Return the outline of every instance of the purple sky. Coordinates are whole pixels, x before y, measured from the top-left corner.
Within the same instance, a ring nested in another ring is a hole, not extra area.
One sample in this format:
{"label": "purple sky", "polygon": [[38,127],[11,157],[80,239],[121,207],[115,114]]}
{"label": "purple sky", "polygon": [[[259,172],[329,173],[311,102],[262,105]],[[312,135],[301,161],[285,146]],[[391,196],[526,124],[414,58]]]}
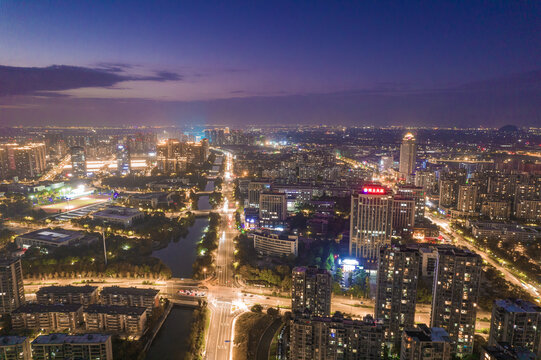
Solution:
{"label": "purple sky", "polygon": [[5,1],[0,1],[0,125],[73,124],[183,124],[332,123],[350,125],[409,125],[498,126],[507,123],[530,126],[541,125],[541,3],[501,1],[411,1],[291,2],[129,1]]}

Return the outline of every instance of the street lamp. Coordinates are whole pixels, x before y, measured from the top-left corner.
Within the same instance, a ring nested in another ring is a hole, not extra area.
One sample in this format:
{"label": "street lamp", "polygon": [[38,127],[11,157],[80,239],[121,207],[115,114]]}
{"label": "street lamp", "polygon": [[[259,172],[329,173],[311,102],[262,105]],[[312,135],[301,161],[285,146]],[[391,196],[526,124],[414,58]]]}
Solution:
{"label": "street lamp", "polygon": [[104,227],[104,230],[102,232],[103,245],[104,253],[105,266],[107,266],[107,255],[106,246],[105,235],[105,231],[106,231]]}
{"label": "street lamp", "polygon": [[207,268],[205,268],[207,267],[203,268],[204,274],[204,278],[206,281],[206,276]]}

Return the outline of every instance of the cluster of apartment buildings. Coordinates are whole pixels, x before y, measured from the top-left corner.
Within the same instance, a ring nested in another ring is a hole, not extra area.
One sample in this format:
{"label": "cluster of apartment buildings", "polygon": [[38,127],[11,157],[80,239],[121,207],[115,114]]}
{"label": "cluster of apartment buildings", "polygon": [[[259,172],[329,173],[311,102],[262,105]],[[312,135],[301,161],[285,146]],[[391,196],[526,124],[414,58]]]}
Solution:
{"label": "cluster of apartment buildings", "polygon": [[[449,360],[453,355],[462,356],[472,353],[480,286],[482,260],[478,255],[467,250],[447,245],[436,245],[436,261],[433,270],[433,296],[429,325],[415,323],[415,315],[418,281],[422,277],[423,253],[419,245],[405,246],[385,246],[381,248],[378,264],[377,288],[374,314],[357,321],[345,318],[337,312],[331,317],[331,292],[332,280],[330,272],[312,267],[293,269],[292,294],[292,317],[290,331],[290,358],[295,360],[344,358],[351,359],[380,359],[387,349],[400,355],[401,360],[433,359]],[[484,359],[503,359],[495,356],[501,352],[522,354],[520,359],[534,359],[541,354],[541,307],[524,300],[510,299],[496,301],[493,310],[489,344],[484,351]]]}
{"label": "cluster of apartment buildings", "polygon": [[161,172],[169,174],[174,173],[180,173],[186,171],[188,164],[203,164],[207,159],[209,155],[209,143],[208,139],[204,139],[197,143],[195,142],[184,142],[177,139],[168,139],[157,144],[157,167]]}
{"label": "cluster of apartment buildings", "polygon": [[24,144],[11,143],[7,144],[0,144],[0,180],[16,177],[20,179],[32,179],[44,173],[46,168],[46,148],[44,143],[30,143]]}
{"label": "cluster of apartment buildings", "polygon": [[15,309],[11,314],[13,328],[18,330],[29,329],[51,331],[78,331],[82,329],[89,332],[104,332],[120,334],[138,338],[145,332],[148,318],[154,308],[159,305],[158,290],[138,288],[104,287],[99,294],[97,286],[48,286],[40,288],[36,294],[36,303],[26,303]]}
{"label": "cluster of apartment buildings", "polygon": [[86,334],[70,335],[63,333],[52,333],[47,335],[39,335],[31,343],[28,337],[22,336],[0,336],[0,358],[7,360],[39,360],[66,359],[113,360],[112,340],[112,336],[107,334]]}

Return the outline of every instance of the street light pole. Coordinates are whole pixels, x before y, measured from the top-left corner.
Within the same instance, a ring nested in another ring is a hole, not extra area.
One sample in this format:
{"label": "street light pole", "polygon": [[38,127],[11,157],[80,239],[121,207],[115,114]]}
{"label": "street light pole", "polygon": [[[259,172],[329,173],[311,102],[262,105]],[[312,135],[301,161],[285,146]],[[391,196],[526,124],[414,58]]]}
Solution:
{"label": "street light pole", "polygon": [[104,254],[105,265],[107,266],[107,255],[106,248],[105,233],[105,229],[102,233],[103,244]]}

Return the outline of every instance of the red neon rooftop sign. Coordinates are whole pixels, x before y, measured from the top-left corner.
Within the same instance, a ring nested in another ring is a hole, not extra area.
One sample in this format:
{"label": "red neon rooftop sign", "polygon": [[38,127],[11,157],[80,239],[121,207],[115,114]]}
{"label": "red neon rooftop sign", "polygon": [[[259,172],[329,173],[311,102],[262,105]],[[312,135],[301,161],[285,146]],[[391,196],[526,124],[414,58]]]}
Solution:
{"label": "red neon rooftop sign", "polygon": [[374,186],[364,186],[362,190],[363,193],[368,194],[384,194],[386,193],[386,189],[384,187]]}

